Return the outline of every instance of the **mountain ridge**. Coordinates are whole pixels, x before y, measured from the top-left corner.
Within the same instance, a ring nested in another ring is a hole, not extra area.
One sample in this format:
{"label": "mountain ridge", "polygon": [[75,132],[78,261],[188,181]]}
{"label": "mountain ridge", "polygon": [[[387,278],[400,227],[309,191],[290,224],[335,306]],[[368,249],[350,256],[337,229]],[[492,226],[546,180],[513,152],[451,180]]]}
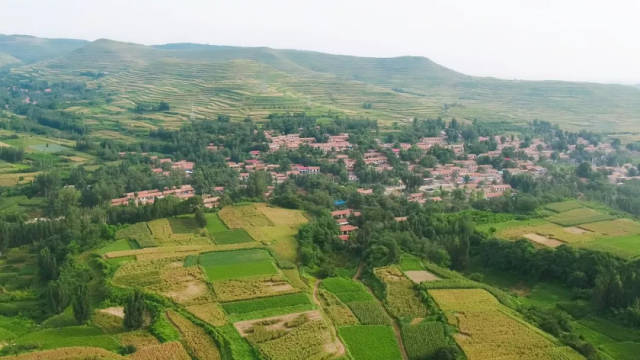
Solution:
{"label": "mountain ridge", "polygon": [[[473,120],[527,122],[535,119],[548,120],[573,128],[586,126],[606,130],[635,128],[640,120],[640,89],[626,85],[550,80],[541,81],[511,80],[466,75],[440,65],[425,57],[409,56],[377,58],[327,54],[313,51],[184,43],[174,43],[150,46],[104,39],[100,39],[32,64],[13,67],[12,71],[25,72],[35,71],[41,76],[72,78],[87,72],[100,72],[107,76],[95,81],[115,91],[125,107],[137,102],[166,100],[172,103],[179,117],[175,119],[176,124],[190,116],[209,117],[224,112],[236,117],[252,116],[260,118],[272,112],[283,111],[339,112],[349,116],[363,116],[388,122],[405,120],[414,117],[440,117]],[[5,51],[0,41],[0,52]]]}

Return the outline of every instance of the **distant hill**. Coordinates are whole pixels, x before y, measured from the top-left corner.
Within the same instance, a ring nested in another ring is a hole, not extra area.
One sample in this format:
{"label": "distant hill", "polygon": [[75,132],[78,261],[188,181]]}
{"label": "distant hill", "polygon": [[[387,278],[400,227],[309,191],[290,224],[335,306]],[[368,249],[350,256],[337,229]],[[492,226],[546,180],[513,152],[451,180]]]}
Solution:
{"label": "distant hill", "polygon": [[[553,81],[518,81],[468,76],[454,71],[421,57],[371,58],[327,54],[307,51],[205,45],[188,43],[147,46],[101,39],[84,45],[72,41],[68,46],[69,51],[57,57],[37,53],[38,46],[32,47],[33,58],[39,57],[46,60],[12,70],[57,79],[82,79],[110,90],[115,96],[107,112],[91,111],[97,122],[122,121],[133,126],[154,126],[163,122],[166,126],[176,126],[190,117],[209,117],[225,113],[237,118],[248,116],[261,118],[272,112],[303,111],[320,114],[331,112],[377,119],[386,124],[416,117],[454,117],[466,120],[527,122],[535,119],[548,120],[573,129],[589,129],[610,131],[637,130],[640,123],[640,89],[631,86]],[[127,110],[134,107],[136,102],[149,102],[168,101],[172,108],[172,113],[133,118]],[[7,50],[0,40],[0,50],[26,62],[25,58]],[[88,78],[86,74],[100,74]]]}
{"label": "distant hill", "polygon": [[52,58],[66,54],[85,45],[88,41],[69,39],[47,39],[24,35],[4,35],[0,34],[0,52],[13,57],[26,64]]}

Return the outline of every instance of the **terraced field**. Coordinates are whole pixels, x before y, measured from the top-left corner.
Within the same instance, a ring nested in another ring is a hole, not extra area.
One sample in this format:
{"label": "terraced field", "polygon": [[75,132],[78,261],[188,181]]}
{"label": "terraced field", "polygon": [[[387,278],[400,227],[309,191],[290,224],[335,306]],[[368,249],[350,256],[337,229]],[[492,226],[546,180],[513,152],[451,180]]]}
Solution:
{"label": "terraced field", "polygon": [[524,322],[509,309],[502,305],[487,291],[480,289],[436,289],[428,291],[439,306],[445,313],[450,323],[459,329],[459,333],[454,336],[456,340],[469,360],[482,359],[520,359],[557,360],[584,359],[575,350],[559,344],[556,340]]}
{"label": "terraced field", "polygon": [[510,240],[527,239],[539,246],[555,247],[563,245],[567,245],[606,252],[628,259],[632,259],[640,256],[640,223],[633,220],[612,215],[610,210],[596,204],[589,204],[578,201],[573,200],[564,202],[548,204],[544,208],[554,211],[554,214],[545,218],[536,218],[525,220],[516,220],[500,223],[483,224],[477,228],[483,231],[487,231],[491,228],[495,229],[498,237]]}

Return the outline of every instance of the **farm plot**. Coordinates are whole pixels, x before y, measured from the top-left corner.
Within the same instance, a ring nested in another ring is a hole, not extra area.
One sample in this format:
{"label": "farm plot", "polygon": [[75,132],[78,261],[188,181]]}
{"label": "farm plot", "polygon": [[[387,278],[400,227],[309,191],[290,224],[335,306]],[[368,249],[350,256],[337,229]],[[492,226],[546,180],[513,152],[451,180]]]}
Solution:
{"label": "farm plot", "polygon": [[400,270],[394,267],[383,267],[374,270],[375,275],[385,284],[386,290],[385,292],[386,296],[384,300],[385,305],[394,318],[411,320],[427,316],[427,310],[425,306],[419,298],[415,289],[412,281],[406,278]]}
{"label": "farm plot", "polygon": [[235,229],[231,230],[228,230],[216,233],[213,235],[215,244],[225,244],[234,244],[243,243],[254,242],[253,238],[243,229]]}
{"label": "farm plot", "polygon": [[564,243],[573,243],[591,240],[601,235],[599,233],[587,231],[575,231],[575,227],[565,227],[542,220],[536,219],[535,220],[517,221],[508,222],[506,227],[498,223],[496,227],[502,228],[497,233],[498,237],[515,240],[526,237],[533,241],[537,241],[526,235],[535,234],[545,238],[550,239]]}
{"label": "farm plot", "polygon": [[222,307],[229,316],[232,321],[236,321],[263,318],[272,316],[305,311],[313,309],[313,306],[308,296],[304,293],[291,294],[269,297],[240,301],[224,303]]}
{"label": "farm plot", "polygon": [[64,360],[89,359],[127,360],[127,358],[101,348],[95,347],[77,346],[75,347],[67,347],[51,350],[32,352],[16,355],[3,357],[2,360]]}
{"label": "farm plot", "polygon": [[172,341],[174,342],[167,342],[162,344],[145,347],[132,354],[129,358],[132,360],[191,360],[191,358],[182,345],[178,342]]}
{"label": "farm plot", "polygon": [[577,243],[576,246],[588,249],[606,252],[610,253],[625,259],[633,259],[640,256],[640,235],[630,235],[626,236],[608,237],[599,238],[595,240],[582,243]]}
{"label": "farm plot", "polygon": [[257,204],[248,204],[250,205],[226,206],[218,212],[218,215],[228,228],[235,229],[241,228],[248,229],[254,227],[274,226],[274,225],[258,208]]}
{"label": "farm plot", "polygon": [[207,224],[206,228],[209,233],[213,235],[217,233],[222,232],[229,230],[224,224],[219,217],[217,213],[206,213],[205,216],[207,220]]}
{"label": "farm plot", "polygon": [[199,263],[205,271],[209,280],[214,281],[230,279],[235,279],[245,277],[277,274],[278,272],[269,253],[262,249],[249,249],[243,250],[211,252],[200,254],[199,259]]}
{"label": "farm plot", "polygon": [[337,326],[355,325],[359,323],[358,320],[349,308],[344,304],[333,294],[323,289],[319,289],[318,294],[318,298],[322,307],[333,323]]}
{"label": "farm plot", "polygon": [[634,221],[629,219],[617,219],[615,220],[596,222],[580,225],[580,228],[585,229],[592,232],[600,233],[607,236],[623,236],[640,234],[640,223]]}
{"label": "farm plot", "polygon": [[403,342],[408,356],[410,360],[419,359],[427,359],[432,357],[439,349],[454,345],[452,339],[447,334],[444,324],[437,321],[424,321],[417,324],[407,324],[403,325],[401,331]]}
{"label": "farm plot", "polygon": [[153,247],[158,245],[154,240],[148,227],[146,222],[140,222],[126,227],[116,232],[116,239],[124,239],[134,241],[142,248],[149,247]]}
{"label": "farm plot", "polygon": [[252,324],[248,329],[243,329],[243,333],[248,333],[247,338],[260,352],[266,359],[275,360],[291,360],[324,359],[333,357],[333,354],[340,355],[341,345],[338,340],[333,339],[328,325],[316,314],[303,313],[285,321],[278,319],[268,319]]}
{"label": "farm plot", "polygon": [[569,200],[567,201],[551,203],[546,205],[545,208],[553,211],[558,213],[585,207],[584,206],[580,201],[574,200]]}
{"label": "farm plot", "polygon": [[402,326],[402,341],[410,359],[429,359],[440,349],[445,347],[452,346],[453,339],[449,337],[443,323],[436,321],[424,321],[417,324],[406,324]]}
{"label": "farm plot", "polygon": [[428,291],[439,306],[446,313],[449,322],[458,327],[459,333],[453,336],[465,353],[469,360],[495,358],[508,358],[552,360],[561,359],[584,359],[571,348],[558,345],[555,339],[519,319],[511,310],[502,305],[487,291],[480,289],[441,289]]}
{"label": "farm plot", "polygon": [[192,305],[212,301],[212,296],[205,281],[204,275],[199,267],[184,267],[182,257],[175,257],[173,258],[165,258],[145,260],[124,263],[115,273],[113,279],[114,284],[132,287],[142,287],[168,297],[177,302],[184,305]]}
{"label": "farm plot", "polygon": [[434,281],[441,280],[441,278],[429,271],[425,270],[408,270],[403,272],[410,280],[417,284],[424,282],[429,282]]}
{"label": "farm plot", "polygon": [[588,208],[577,208],[553,215],[547,218],[548,221],[564,226],[572,226],[614,219],[614,216],[598,211]]}
{"label": "farm plot", "polygon": [[390,320],[383,308],[373,297],[361,283],[347,278],[329,278],[322,281],[322,288],[333,294],[342,302],[346,304],[361,324],[374,325],[385,325],[390,323]]}
{"label": "farm plot", "polygon": [[213,286],[216,296],[219,301],[232,301],[250,299],[260,297],[264,297],[290,293],[298,291],[280,275],[273,275],[269,276],[258,276],[246,277],[239,279],[234,279],[214,281]]}
{"label": "farm plot", "polygon": [[[211,244],[205,233],[198,233],[199,229],[196,225],[195,227],[190,226],[189,219],[179,219],[159,219],[148,222],[147,224],[155,243],[159,246],[193,245],[206,245]],[[173,229],[174,225],[181,233],[174,233]]]}
{"label": "farm plot", "polygon": [[342,327],[338,331],[340,336],[345,343],[351,356],[356,360],[386,360],[403,359],[392,329],[390,326],[372,325],[357,325],[353,326]]}
{"label": "farm plot", "polygon": [[217,346],[208,334],[201,328],[197,326],[182,316],[171,310],[167,312],[167,316],[181,334],[182,341],[184,346],[190,355],[194,358],[202,360],[217,360],[221,359],[221,356]]}
{"label": "farm plot", "polygon": [[186,310],[197,317],[213,326],[222,326],[226,324],[226,317],[220,306],[216,303],[210,302],[205,303],[186,306]]}

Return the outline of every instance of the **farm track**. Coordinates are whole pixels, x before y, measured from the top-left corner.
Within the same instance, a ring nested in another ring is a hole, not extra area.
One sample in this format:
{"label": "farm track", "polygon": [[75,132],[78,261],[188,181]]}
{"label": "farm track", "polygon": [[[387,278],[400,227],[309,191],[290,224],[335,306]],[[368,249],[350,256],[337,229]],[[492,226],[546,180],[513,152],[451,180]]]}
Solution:
{"label": "farm track", "polygon": [[[365,287],[373,297],[377,301],[378,301],[384,310],[387,315],[391,320],[394,333],[400,348],[403,360],[408,360],[409,358],[404,345],[401,334],[401,330],[397,320],[390,314],[388,310],[384,305],[381,300],[378,299],[373,292],[367,285],[363,283]],[[360,263],[356,273],[353,277],[353,280],[358,280],[361,275],[364,265],[363,263]]]}
{"label": "farm track", "polygon": [[318,297],[318,290],[322,280],[317,280],[313,290],[313,302],[317,305],[320,312],[331,325],[329,328],[331,332],[332,336],[335,340],[335,343],[338,350],[335,354],[334,358],[340,358],[345,355],[346,351],[345,345],[343,344],[338,335],[335,326],[328,318],[324,312],[322,305]]}

